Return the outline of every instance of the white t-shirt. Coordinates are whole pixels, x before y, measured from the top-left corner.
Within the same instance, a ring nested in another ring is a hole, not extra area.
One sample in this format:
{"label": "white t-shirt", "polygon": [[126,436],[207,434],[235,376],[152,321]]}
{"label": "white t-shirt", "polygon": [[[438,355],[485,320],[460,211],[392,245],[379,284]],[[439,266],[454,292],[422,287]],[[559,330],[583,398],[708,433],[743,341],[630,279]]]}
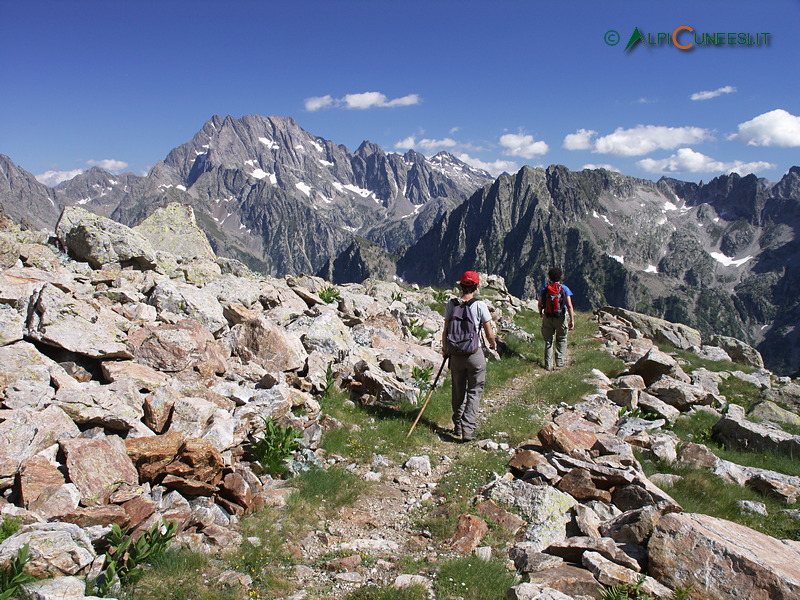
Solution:
{"label": "white t-shirt", "polygon": [[[481,300],[477,300],[468,307],[473,322],[477,323],[479,329],[481,324],[492,321],[487,304]],[[444,316],[445,320],[449,320],[452,314],[453,306],[452,301],[448,301]]]}

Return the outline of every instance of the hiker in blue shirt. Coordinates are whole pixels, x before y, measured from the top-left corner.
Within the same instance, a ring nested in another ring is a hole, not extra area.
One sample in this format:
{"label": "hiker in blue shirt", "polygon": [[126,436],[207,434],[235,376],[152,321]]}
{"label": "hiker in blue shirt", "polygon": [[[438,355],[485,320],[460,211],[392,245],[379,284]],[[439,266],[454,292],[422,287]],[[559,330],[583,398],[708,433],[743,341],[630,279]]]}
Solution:
{"label": "hiker in blue shirt", "polygon": [[[496,349],[497,342],[491,323],[491,316],[485,302],[473,298],[479,284],[479,275],[472,271],[466,271],[458,282],[462,293],[460,299],[454,299],[448,302],[445,311],[445,325],[442,337],[442,350],[444,358],[448,358],[452,381],[453,436],[460,441],[466,442],[474,440],[480,401],[485,382],[486,366],[486,359],[481,347],[479,334],[482,329],[490,349]],[[462,315],[471,321],[469,325],[457,323]],[[469,332],[469,340],[459,335],[458,329]]]}
{"label": "hiker in blue shirt", "polygon": [[[567,346],[567,333],[574,328],[574,312],[571,299],[573,294],[569,288],[561,283],[563,272],[560,268],[554,267],[547,272],[550,283],[542,287],[539,293],[538,307],[542,320],[541,332],[545,343],[544,367],[548,371],[565,366]],[[555,366],[553,359],[555,352]]]}

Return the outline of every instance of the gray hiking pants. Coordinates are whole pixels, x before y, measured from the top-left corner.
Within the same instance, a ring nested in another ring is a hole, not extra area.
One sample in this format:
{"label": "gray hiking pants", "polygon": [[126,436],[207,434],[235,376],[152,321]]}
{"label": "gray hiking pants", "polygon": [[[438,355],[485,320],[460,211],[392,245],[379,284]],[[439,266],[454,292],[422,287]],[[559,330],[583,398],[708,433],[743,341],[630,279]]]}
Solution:
{"label": "gray hiking pants", "polygon": [[452,381],[452,394],[451,401],[453,413],[452,419],[456,433],[460,431],[463,438],[470,439],[474,437],[477,426],[477,419],[481,397],[484,388],[486,371],[486,361],[483,351],[481,349],[470,355],[451,355],[449,359],[449,365]]}
{"label": "gray hiking pants", "polygon": [[553,361],[553,355],[555,352],[555,367],[563,367],[566,361],[567,345],[567,336],[568,330],[566,313],[563,317],[552,317],[544,316],[542,322],[541,330],[543,339],[545,343],[544,365],[546,370],[552,370],[554,366]]}

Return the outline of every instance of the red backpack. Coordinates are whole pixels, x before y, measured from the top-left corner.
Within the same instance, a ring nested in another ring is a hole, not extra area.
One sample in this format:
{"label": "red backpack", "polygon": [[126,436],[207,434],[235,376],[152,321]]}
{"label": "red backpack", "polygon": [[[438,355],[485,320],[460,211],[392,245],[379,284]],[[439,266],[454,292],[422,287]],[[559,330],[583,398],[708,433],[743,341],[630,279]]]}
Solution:
{"label": "red backpack", "polygon": [[543,294],[544,300],[544,310],[545,316],[552,317],[561,317],[565,314],[566,308],[566,295],[561,284],[556,281],[547,285]]}

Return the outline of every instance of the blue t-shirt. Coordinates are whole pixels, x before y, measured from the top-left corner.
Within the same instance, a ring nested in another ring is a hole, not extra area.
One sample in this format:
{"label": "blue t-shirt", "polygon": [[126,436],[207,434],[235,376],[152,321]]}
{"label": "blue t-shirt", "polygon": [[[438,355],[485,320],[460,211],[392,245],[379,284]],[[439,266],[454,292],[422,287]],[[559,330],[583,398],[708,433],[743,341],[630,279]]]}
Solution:
{"label": "blue t-shirt", "polygon": [[[564,292],[565,296],[572,296],[573,294],[569,288],[565,285],[564,284],[560,284]],[[546,289],[549,284],[543,285],[539,293],[539,297],[540,297],[544,294]]]}

